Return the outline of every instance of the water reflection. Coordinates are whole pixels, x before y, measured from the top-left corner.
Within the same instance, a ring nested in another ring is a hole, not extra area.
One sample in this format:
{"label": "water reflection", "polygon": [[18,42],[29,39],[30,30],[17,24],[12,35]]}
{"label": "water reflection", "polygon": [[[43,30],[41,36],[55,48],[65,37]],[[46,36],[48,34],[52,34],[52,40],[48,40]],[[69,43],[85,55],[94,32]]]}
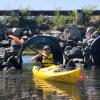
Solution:
{"label": "water reflection", "polygon": [[32,63],[32,59],[31,61],[32,56],[22,56],[23,61],[24,65],[26,63]]}
{"label": "water reflection", "polygon": [[79,85],[81,93],[82,100],[87,100],[85,99],[90,100],[100,100],[100,73],[99,75],[100,71],[100,70],[94,68],[94,69],[85,70],[85,72],[86,72],[88,76],[87,79],[83,80]]}
{"label": "water reflection", "polygon": [[74,85],[61,83],[52,81],[51,83],[51,81],[47,81],[36,78],[33,78],[35,91],[37,91],[38,88],[39,92],[41,91],[42,97],[44,100],[59,100],[57,99],[62,100],[64,99],[65,100],[81,100],[80,95],[80,93],[78,87]]}
{"label": "water reflection", "polygon": [[32,94],[31,96],[32,92],[32,88],[29,86],[32,86],[31,82],[32,84],[31,79],[33,77],[26,76],[24,73],[23,75],[21,71],[18,71],[13,73],[9,72],[11,73],[7,72],[0,72],[0,100],[21,100],[26,98],[26,100],[30,100],[31,97],[32,99]]}

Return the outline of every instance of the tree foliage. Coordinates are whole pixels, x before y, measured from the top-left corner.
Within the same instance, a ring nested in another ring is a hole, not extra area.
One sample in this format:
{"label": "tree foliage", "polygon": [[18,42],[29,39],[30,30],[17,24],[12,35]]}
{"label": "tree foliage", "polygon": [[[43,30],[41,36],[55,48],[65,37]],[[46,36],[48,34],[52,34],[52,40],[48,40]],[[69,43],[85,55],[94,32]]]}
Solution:
{"label": "tree foliage", "polygon": [[86,7],[88,8],[84,8],[82,9],[82,13],[83,13],[85,18],[86,24],[90,23],[91,18],[94,8],[92,7]]}

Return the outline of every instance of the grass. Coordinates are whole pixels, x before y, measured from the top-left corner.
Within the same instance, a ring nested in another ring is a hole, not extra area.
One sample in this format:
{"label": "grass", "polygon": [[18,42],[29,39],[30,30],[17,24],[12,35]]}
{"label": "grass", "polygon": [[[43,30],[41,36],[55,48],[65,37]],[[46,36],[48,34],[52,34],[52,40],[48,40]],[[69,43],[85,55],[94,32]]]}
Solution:
{"label": "grass", "polygon": [[31,51],[23,51],[22,55],[36,55],[38,53]]}

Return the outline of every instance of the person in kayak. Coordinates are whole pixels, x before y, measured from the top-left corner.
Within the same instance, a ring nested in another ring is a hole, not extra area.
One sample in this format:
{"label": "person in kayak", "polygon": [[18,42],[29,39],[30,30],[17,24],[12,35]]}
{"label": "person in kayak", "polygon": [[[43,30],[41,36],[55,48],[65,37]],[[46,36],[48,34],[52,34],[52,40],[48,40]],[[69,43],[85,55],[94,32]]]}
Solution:
{"label": "person in kayak", "polygon": [[52,54],[51,49],[49,45],[45,45],[43,48],[43,51],[38,54],[37,55],[32,57],[32,61],[38,61],[42,63],[42,67],[48,67],[54,64],[53,56],[53,52]]}

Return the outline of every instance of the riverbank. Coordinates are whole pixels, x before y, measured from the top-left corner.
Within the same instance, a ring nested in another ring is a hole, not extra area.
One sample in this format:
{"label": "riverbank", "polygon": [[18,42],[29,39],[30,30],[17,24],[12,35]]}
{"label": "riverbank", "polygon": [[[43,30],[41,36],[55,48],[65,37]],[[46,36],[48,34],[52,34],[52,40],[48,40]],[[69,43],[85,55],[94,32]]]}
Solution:
{"label": "riverbank", "polygon": [[35,53],[31,51],[23,51],[22,55],[25,55],[23,56],[28,55],[35,55]]}

